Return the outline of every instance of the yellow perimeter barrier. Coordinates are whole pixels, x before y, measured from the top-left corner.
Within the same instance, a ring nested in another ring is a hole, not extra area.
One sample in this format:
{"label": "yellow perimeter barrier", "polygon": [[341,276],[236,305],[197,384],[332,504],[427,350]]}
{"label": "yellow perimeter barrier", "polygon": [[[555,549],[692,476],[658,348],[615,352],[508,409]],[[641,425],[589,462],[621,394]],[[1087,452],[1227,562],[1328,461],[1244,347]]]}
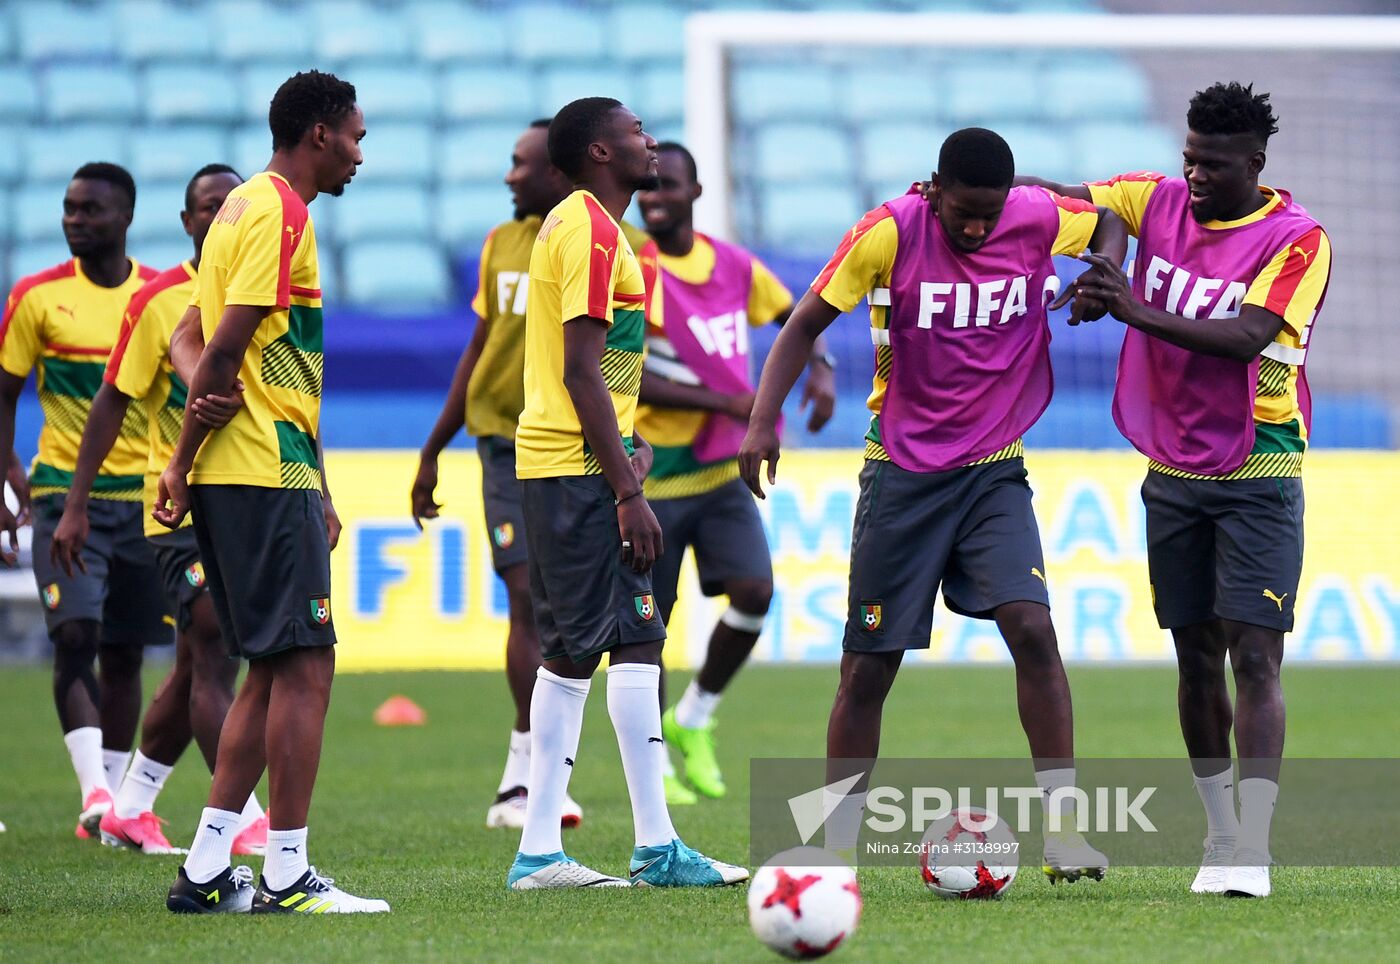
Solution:
{"label": "yellow perimeter barrier", "polygon": [[[334,451],[327,453],[329,478],[345,530],[333,560],[333,615],[340,642],[339,666],[350,669],[502,667],[506,625],[505,591],[493,571],[481,507],[478,459],[469,450],[446,453],[439,464],[442,517],[420,534],[408,514],[408,491],[417,465],[415,452]],[[1147,578],[1140,488],[1146,461],[1132,452],[1032,451],[1026,458],[1045,551],[1055,622],[1065,659],[1097,661],[1173,659],[1168,636],[1154,624]],[[1394,497],[1400,453],[1320,451],[1309,454],[1305,470],[1307,546],[1295,631],[1288,639],[1289,660],[1400,660],[1400,508]],[[827,661],[839,658],[859,451],[796,451],[782,457],[778,486],[760,506],[773,550],[777,593],[755,657],[772,661]],[[1007,658],[993,623],[953,616],[939,602],[930,649],[910,657],[938,661],[993,661]],[[682,572],[681,599],[672,620],[667,662],[677,666],[697,664],[724,601],[703,599],[690,564]]]}

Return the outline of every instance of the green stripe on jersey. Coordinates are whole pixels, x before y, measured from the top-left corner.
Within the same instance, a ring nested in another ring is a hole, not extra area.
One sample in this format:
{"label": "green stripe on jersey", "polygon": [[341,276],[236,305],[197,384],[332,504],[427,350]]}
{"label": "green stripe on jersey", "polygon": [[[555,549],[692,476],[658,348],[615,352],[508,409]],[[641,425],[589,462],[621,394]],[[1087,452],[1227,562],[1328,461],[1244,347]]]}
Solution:
{"label": "green stripe on jersey", "polygon": [[279,460],[284,463],[300,464],[319,469],[319,461],[316,456],[316,448],[315,439],[292,423],[283,421],[274,422],[278,438],[279,448]]}
{"label": "green stripe on jersey", "polygon": [[1281,424],[1255,423],[1256,439],[1250,454],[1281,453],[1300,453],[1306,450],[1306,445],[1301,436],[1299,422],[1295,419]]}
{"label": "green stripe on jersey", "polygon": [[[60,489],[71,489],[74,473],[41,462],[36,464],[30,478],[31,488]],[[129,492],[142,489],[145,477],[141,474],[116,476],[99,474],[94,481],[91,493],[95,496],[107,493]]]}
{"label": "green stripe on jersey", "polygon": [[295,347],[303,352],[316,353],[323,353],[323,313],[321,308],[292,304],[289,309],[288,331],[285,337]]}
{"label": "green stripe on jersey", "polygon": [[106,365],[105,361],[75,361],[57,358],[43,358],[42,363],[42,390],[58,395],[89,400],[93,399],[101,385]]}
{"label": "green stripe on jersey", "polygon": [[613,323],[608,330],[605,343],[607,348],[640,354],[643,350],[645,333],[645,314],[643,309],[626,309],[618,308],[613,311]]}

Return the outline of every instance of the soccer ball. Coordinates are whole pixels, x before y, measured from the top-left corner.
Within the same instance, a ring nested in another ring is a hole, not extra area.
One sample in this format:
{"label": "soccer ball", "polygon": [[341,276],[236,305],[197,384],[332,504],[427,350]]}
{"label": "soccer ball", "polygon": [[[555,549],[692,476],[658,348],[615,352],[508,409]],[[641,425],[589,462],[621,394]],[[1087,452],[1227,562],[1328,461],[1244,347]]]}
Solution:
{"label": "soccer ball", "polygon": [[1005,821],[999,819],[991,827],[985,826],[988,816],[984,810],[971,809],[957,811],[929,826],[922,840],[920,864],[921,876],[926,886],[939,897],[950,899],[988,899],[1000,897],[1015,879],[1018,867],[1018,849],[1016,839]]}
{"label": "soccer ball", "polygon": [[862,899],[855,871],[830,853],[815,847],[800,847],[779,853],[756,871],[748,891],[749,918],[754,934],[769,948],[788,958],[809,959],[825,956],[839,947],[855,930],[861,913]]}

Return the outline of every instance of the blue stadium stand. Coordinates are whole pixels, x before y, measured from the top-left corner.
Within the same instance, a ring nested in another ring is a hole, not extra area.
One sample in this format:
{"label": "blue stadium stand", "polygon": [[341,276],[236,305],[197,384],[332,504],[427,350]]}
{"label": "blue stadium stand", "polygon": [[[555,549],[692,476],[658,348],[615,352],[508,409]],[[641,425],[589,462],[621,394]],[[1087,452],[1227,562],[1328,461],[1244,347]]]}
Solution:
{"label": "blue stadium stand", "polygon": [[943,87],[944,97],[940,112],[956,127],[973,126],[997,126],[1001,121],[1017,119],[1033,120],[1042,117],[1044,110],[1044,96],[1041,84],[1042,74],[1035,62],[1023,54],[1012,53],[994,58],[961,56],[947,67]]}
{"label": "blue stadium stand", "polygon": [[396,306],[406,303],[417,306],[446,305],[451,297],[451,285],[445,257],[436,245],[417,241],[377,242],[358,244],[346,252],[344,267],[344,295],[356,303],[379,305],[387,316],[394,317]]}
{"label": "blue stadium stand", "polygon": [[11,235],[18,248],[61,238],[61,228],[63,189],[62,184],[27,184],[15,190],[11,196],[13,205],[10,217]]}
{"label": "blue stadium stand", "polygon": [[754,144],[755,174],[764,185],[777,183],[792,184],[797,182],[830,179],[834,185],[851,182],[853,174],[850,139],[828,124],[772,123],[763,126],[755,133]]}
{"label": "blue stadium stand", "polygon": [[639,75],[633,96],[634,100],[629,103],[642,119],[648,130],[654,134],[658,130],[680,126],[684,113],[683,80],[682,71],[678,65],[662,64],[642,70]]}
{"label": "blue stadium stand", "polygon": [[905,122],[885,122],[866,126],[861,130],[859,169],[863,178],[871,182],[898,186],[899,191],[906,189],[911,181],[927,178],[936,165],[938,147],[944,135],[937,125]]}
{"label": "blue stadium stand", "polygon": [[[218,54],[231,63],[273,60],[297,60],[304,66],[309,65],[311,53],[311,31],[300,11],[286,6],[254,0],[222,0],[211,5],[212,29],[218,39]],[[265,95],[270,100],[271,90]]]}
{"label": "blue stadium stand", "polygon": [[1077,177],[1082,180],[1098,179],[1122,173],[1147,169],[1176,174],[1181,170],[1181,136],[1159,128],[1129,123],[1087,123],[1074,126],[1072,136],[1076,158],[1084,172]]}
{"label": "blue stadium stand", "polygon": [[[854,188],[835,184],[827,186],[799,185],[775,185],[766,190],[760,199],[765,215],[765,245],[804,254],[826,256],[833,251],[843,235],[859,218],[863,211],[863,204]],[[815,276],[815,272],[801,283],[803,287]]]}
{"label": "blue stadium stand", "polygon": [[179,60],[203,62],[214,50],[215,33],[208,29],[209,21],[203,9],[190,5],[172,5],[151,0],[123,0],[117,9],[121,53],[124,58],[138,62],[160,62]]}
{"label": "blue stadium stand", "polygon": [[509,192],[500,181],[456,185],[439,191],[433,202],[433,217],[437,239],[454,249],[467,249],[478,247],[490,229],[513,216]]}
{"label": "blue stadium stand", "polygon": [[[104,121],[123,121],[135,118],[139,114],[140,100],[133,72],[124,64],[95,64],[55,63],[42,72],[42,86],[46,120],[57,122],[65,122],[85,120]],[[0,89],[6,80],[0,79]]]}
{"label": "blue stadium stand", "polygon": [[503,177],[509,167],[509,161],[514,144],[529,119],[513,122],[502,122],[449,128],[439,136],[437,143],[437,169],[440,181],[449,184],[467,181],[483,181]]}
{"label": "blue stadium stand", "polygon": [[511,7],[507,15],[512,53],[527,63],[576,61],[590,63],[611,58],[601,19],[588,10],[574,6],[528,3]]}
{"label": "blue stadium stand", "polygon": [[370,126],[368,118],[366,124],[367,136],[363,146],[365,153],[365,162],[360,168],[352,188],[371,183],[378,185],[394,182],[406,185],[422,185],[432,180],[435,174],[434,151],[439,138],[434,129],[425,124],[382,122]]}
{"label": "blue stadium stand", "polygon": [[507,120],[522,126],[538,114],[533,74],[514,65],[500,63],[484,66],[453,67],[445,72],[440,87],[441,91],[439,105],[441,117],[444,123]]}
{"label": "blue stadium stand", "polygon": [[224,67],[198,63],[182,65],[150,65],[144,69],[142,79],[143,101],[147,119],[156,122],[191,121],[205,123],[235,121],[239,115],[237,99],[233,96],[234,88],[232,71]]}
{"label": "blue stadium stand", "polygon": [[375,134],[377,140],[379,124],[385,120],[400,121],[434,121],[438,114],[438,88],[432,73],[426,68],[411,64],[388,65],[376,64],[356,67],[352,76],[357,92],[357,100],[368,121],[375,120]]}
{"label": "blue stadium stand", "polygon": [[181,180],[164,182],[144,182],[140,184],[132,223],[128,233],[128,239],[133,253],[139,256],[140,242],[178,242],[186,238],[179,215],[184,206],[184,189],[187,181]]}
{"label": "blue stadium stand", "polygon": [[383,6],[333,0],[324,0],[310,6],[313,49],[319,60],[332,65],[350,61],[405,62],[412,53],[408,24],[398,11]]}
{"label": "blue stadium stand", "polygon": [[584,90],[590,92],[589,96],[612,97],[631,107],[635,101],[631,71],[618,64],[563,66],[550,69],[545,73],[540,89],[537,112],[542,116],[551,116],[560,108],[579,97]]}
{"label": "blue stadium stand", "polygon": [[406,12],[412,25],[417,56],[428,63],[447,66],[504,60],[511,49],[504,20],[495,10],[489,12],[479,7],[469,8],[444,0],[413,3]]}
{"label": "blue stadium stand", "polygon": [[938,118],[942,92],[939,85],[941,74],[924,60],[909,62],[901,59],[892,64],[882,55],[881,62],[848,71],[840,86],[841,92],[836,108],[848,123],[857,124],[890,120],[929,123]]}
{"label": "blue stadium stand", "polygon": [[756,65],[739,63],[731,74],[731,101],[746,123],[805,119],[828,119],[832,104],[839,102],[837,88],[832,72],[823,67],[798,64],[774,64]]}
{"label": "blue stadium stand", "polygon": [[[324,199],[312,209],[312,217],[316,219],[318,247],[323,238],[343,244],[369,243],[381,240],[417,240],[432,236],[432,224],[428,196],[422,189],[406,186],[385,186],[363,185],[339,199]],[[324,231],[317,216],[323,210],[322,203],[326,207],[335,206],[334,227]]]}
{"label": "blue stadium stand", "polygon": [[1117,57],[1095,50],[1091,60],[1087,57],[1052,62],[1046,65],[1044,80],[1046,116],[1064,120],[1087,118],[1115,121],[1141,121],[1152,98],[1143,72]]}
{"label": "blue stadium stand", "polygon": [[688,12],[684,7],[650,3],[619,3],[606,16],[606,32],[613,55],[628,61],[682,62],[684,54],[683,31],[684,20]]}
{"label": "blue stadium stand", "polygon": [[27,68],[14,65],[0,64],[0,121],[28,120],[39,113],[39,97],[37,80],[34,72]]}
{"label": "blue stadium stand", "polygon": [[121,164],[128,163],[128,127],[104,124],[74,124],[57,127],[36,127],[29,130],[24,141],[24,178],[31,183],[58,182],[66,183],[77,168],[88,161],[108,161]]}
{"label": "blue stadium stand", "polygon": [[147,182],[165,179],[178,180],[182,187],[198,169],[209,163],[229,163],[230,156],[228,130],[225,126],[188,124],[176,126],[143,129],[130,143],[130,169],[138,185],[138,196],[143,195]]}
{"label": "blue stadium stand", "polygon": [[90,60],[115,57],[119,51],[114,8],[109,4],[84,5],[54,2],[50,3],[27,3],[15,5],[14,14],[17,39],[17,53],[21,59],[37,65],[59,59]]}

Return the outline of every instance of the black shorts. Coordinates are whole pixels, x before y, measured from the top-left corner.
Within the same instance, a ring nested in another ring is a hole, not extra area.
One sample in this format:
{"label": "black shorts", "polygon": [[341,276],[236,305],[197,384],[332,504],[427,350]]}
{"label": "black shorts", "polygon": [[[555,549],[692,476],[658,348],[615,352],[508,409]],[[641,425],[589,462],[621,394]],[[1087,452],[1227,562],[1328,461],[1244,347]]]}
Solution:
{"label": "black shorts", "polygon": [[914,473],[886,461],[867,461],[860,475],[860,491],[853,528],[847,624],[842,648],[858,653],[928,648],[930,644],[934,600],[940,584],[949,610],[978,618],[991,618],[994,610],[1007,602],[1028,601],[1049,605],[1042,550],[1023,459],[1017,458],[936,473]]}
{"label": "black shorts", "polygon": [[544,660],[567,656],[576,663],[622,644],[634,644],[663,640],[667,632],[653,595],[650,573],[637,574],[623,564],[614,495],[604,476],[570,476],[522,481],[532,602]]}
{"label": "black shorts", "polygon": [[135,646],[173,643],[171,611],[162,592],[161,579],[154,554],[144,535],[144,516],[142,503],[91,498],[88,504],[89,535],[80,556],[88,571],[75,570],[71,577],[51,561],[50,546],[65,504],[65,495],[51,494],[33,499],[32,566],[49,633],[68,620],[83,619],[101,623],[103,645]]}
{"label": "black shorts", "polygon": [[329,548],[321,493],[315,490],[270,488],[257,486],[200,484],[191,486],[194,524],[207,582],[218,615],[224,640],[232,655],[253,659],[295,648],[331,646],[336,642],[331,614]]}
{"label": "black shorts", "polygon": [[482,496],[487,532],[491,545],[493,568],[498,572],[525,562],[527,557],[524,518],[521,502],[521,484],[516,475],[514,440],[500,437],[481,437],[476,440],[481,466]]}
{"label": "black shorts", "polygon": [[188,628],[191,618],[191,609],[195,601],[207,592],[206,576],[200,557],[196,533],[192,525],[146,538],[154,553],[168,605],[175,614],[176,625],[180,632]]}
{"label": "black shorts", "polygon": [[686,548],[693,548],[702,591],[707,596],[721,595],[727,582],[740,580],[773,581],[770,551],[761,518],[751,493],[743,482],[736,479],[708,492],[683,498],[649,500],[662,529],[665,552],[652,569],[652,583],[661,612],[668,615],[676,600],[680,569]]}
{"label": "black shorts", "polygon": [[1304,497],[1301,478],[1265,478],[1222,481],[1178,478],[1150,470],[1141,489],[1146,512],[1149,573],[1158,625],[1168,629],[1187,627],[1217,617],[1287,632],[1293,628],[1294,608],[1303,558]]}

